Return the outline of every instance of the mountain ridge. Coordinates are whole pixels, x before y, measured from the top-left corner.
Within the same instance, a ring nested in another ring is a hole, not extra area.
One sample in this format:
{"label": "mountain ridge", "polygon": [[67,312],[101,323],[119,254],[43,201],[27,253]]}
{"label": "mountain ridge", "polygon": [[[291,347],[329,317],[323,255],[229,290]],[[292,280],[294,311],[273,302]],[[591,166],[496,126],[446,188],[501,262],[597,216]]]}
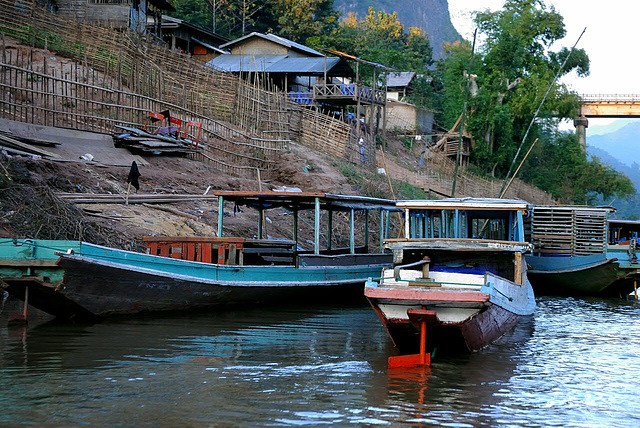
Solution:
{"label": "mountain ridge", "polygon": [[367,15],[369,7],[389,13],[397,12],[399,21],[407,28],[412,26],[421,27],[429,37],[433,50],[433,59],[441,59],[443,52],[442,46],[444,42],[452,42],[462,38],[451,22],[448,0],[418,0],[410,1],[384,0],[336,0],[333,6],[345,16],[348,12],[355,12],[360,20]]}
{"label": "mountain ridge", "polygon": [[634,162],[640,164],[640,121],[636,121],[630,123],[619,129],[613,132],[599,135],[589,135],[587,130],[587,146],[603,150],[620,162],[631,168]]}

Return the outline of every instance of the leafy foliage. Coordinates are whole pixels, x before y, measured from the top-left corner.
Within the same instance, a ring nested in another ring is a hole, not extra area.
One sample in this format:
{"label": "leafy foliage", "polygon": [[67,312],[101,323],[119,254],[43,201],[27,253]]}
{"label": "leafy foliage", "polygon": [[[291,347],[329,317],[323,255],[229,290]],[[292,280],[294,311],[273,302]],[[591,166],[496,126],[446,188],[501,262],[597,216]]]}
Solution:
{"label": "leafy foliage", "polygon": [[[550,46],[565,35],[564,23],[561,16],[552,8],[547,8],[543,2],[535,0],[508,0],[501,11],[494,12],[486,11],[475,14],[478,30],[485,41],[472,61],[469,43],[457,43],[447,48],[448,58],[438,67],[445,89],[442,108],[445,127],[450,127],[460,117],[467,99],[469,120],[464,124],[475,140],[473,159],[476,164],[484,166],[486,172],[496,175],[505,174],[533,115],[568,51],[564,49],[556,53],[549,51]],[[569,92],[564,86],[555,84],[541,113],[545,116],[575,117],[578,105],[576,95]],[[582,74],[588,74],[589,62],[585,52],[576,51],[563,71],[565,73],[575,69]],[[532,140],[537,136],[538,126],[531,133]]]}
{"label": "leafy foliage", "polygon": [[635,187],[629,178],[603,163],[595,156],[589,162],[574,133],[549,131],[542,135],[541,143],[532,152],[523,170],[523,178],[535,185],[552,193],[554,197],[566,203],[591,204],[596,202],[600,197],[605,200],[614,197],[625,197],[635,193]]}
{"label": "leafy foliage", "polygon": [[354,13],[348,13],[339,24],[331,32],[309,38],[306,42],[313,46],[330,48],[346,52],[370,61],[380,63],[399,70],[412,70],[421,73],[425,72],[432,63],[432,49],[428,37],[420,27],[410,27],[406,33],[404,27],[399,21],[396,13],[387,13],[369,8],[367,16],[360,20]]}

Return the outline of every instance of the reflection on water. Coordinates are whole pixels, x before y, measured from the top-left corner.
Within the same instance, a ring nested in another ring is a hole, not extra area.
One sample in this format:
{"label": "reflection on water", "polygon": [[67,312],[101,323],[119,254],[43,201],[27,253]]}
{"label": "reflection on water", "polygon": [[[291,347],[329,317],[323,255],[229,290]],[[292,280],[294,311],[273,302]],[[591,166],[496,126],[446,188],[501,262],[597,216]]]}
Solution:
{"label": "reflection on water", "polygon": [[282,307],[186,316],[129,319],[90,325],[38,323],[37,314],[28,327],[6,327],[7,313],[19,311],[18,302],[7,302],[0,315],[0,423],[99,424],[143,424],[167,426],[240,425],[406,424],[414,426],[444,424],[455,427],[486,425],[630,426],[640,423],[638,398],[640,373],[640,307],[613,300],[581,300],[552,298],[539,300],[537,313],[495,344],[479,353],[436,359],[431,369],[386,370],[386,357],[394,352],[378,319],[368,306]]}

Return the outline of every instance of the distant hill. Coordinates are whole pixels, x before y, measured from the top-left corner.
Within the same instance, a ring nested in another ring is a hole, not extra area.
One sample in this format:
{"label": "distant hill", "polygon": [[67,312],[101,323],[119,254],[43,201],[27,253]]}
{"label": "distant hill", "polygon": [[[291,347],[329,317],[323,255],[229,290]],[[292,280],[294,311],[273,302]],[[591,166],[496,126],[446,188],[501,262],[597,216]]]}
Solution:
{"label": "distant hill", "polygon": [[596,148],[605,151],[614,158],[627,166],[631,166],[635,163],[640,164],[640,120],[636,120],[613,132],[600,135],[590,135],[587,128],[587,144],[589,148]]}
{"label": "distant hill", "polygon": [[612,204],[617,210],[613,216],[617,218],[630,219],[640,219],[640,165],[635,162],[630,166],[620,161],[604,150],[594,147],[588,147],[588,154],[599,158],[602,162],[623,173],[631,179],[636,188],[636,194],[624,199],[601,200],[597,202],[606,205]]}
{"label": "distant hill", "polygon": [[421,27],[429,36],[433,49],[433,59],[439,59],[442,55],[442,44],[446,41],[452,42],[462,38],[451,23],[448,0],[414,0],[410,1],[388,0],[336,0],[334,4],[336,9],[340,10],[343,15],[350,11],[355,12],[360,19],[367,15],[369,7],[389,13],[397,12],[399,21],[407,28],[411,26]]}

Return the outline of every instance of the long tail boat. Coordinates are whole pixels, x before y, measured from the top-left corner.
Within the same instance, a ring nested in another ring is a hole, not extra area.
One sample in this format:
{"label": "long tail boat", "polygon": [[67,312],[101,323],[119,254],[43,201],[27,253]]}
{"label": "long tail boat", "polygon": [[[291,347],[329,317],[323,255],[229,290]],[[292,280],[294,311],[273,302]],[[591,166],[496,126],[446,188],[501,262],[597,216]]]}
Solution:
{"label": "long tail boat", "polygon": [[384,246],[393,252],[393,268],[383,268],[381,278],[368,280],[365,286],[365,295],[381,320],[394,344],[403,355],[389,357],[389,367],[428,365],[435,350],[452,350],[477,351],[488,345],[513,328],[520,318],[533,314],[536,306],[533,290],[528,280],[524,255],[533,248],[524,238],[523,216],[529,209],[528,202],[513,200],[464,198],[435,201],[401,201],[396,205],[404,211],[404,230],[406,238],[386,240]]}
{"label": "long tail boat", "polygon": [[[105,247],[84,242],[0,239],[0,288],[25,301],[25,314],[28,303],[59,318],[70,319],[93,318],[153,311],[174,311],[242,303],[253,304],[329,296],[340,298],[348,293],[361,295],[363,285],[367,278],[379,274],[381,268],[391,264],[391,255],[383,252],[382,239],[388,232],[388,213],[396,209],[394,201],[372,198],[318,193],[268,192],[217,192],[219,205],[218,236],[213,238],[189,238],[167,237],[147,238],[147,254]],[[258,240],[223,236],[224,202],[258,209]],[[263,227],[266,209],[284,208],[293,218],[293,240],[265,239]],[[298,244],[298,212],[310,209],[314,214],[314,232],[313,249],[305,250]],[[333,216],[335,212],[346,213],[350,225],[349,248],[333,248]],[[369,252],[369,214],[373,210],[379,211],[380,241],[375,252]],[[355,215],[357,211],[364,211],[364,241],[356,247],[355,230]],[[325,217],[327,244],[322,249],[320,237],[321,209],[329,213]]]}
{"label": "long tail boat", "polygon": [[614,209],[609,207],[565,206],[535,206],[532,211],[531,222],[531,241],[534,246],[534,252],[526,257],[529,268],[529,276],[537,294],[582,296],[581,295],[600,295],[615,282],[627,276],[628,272],[620,268],[619,254],[614,254],[608,251],[607,234],[608,216]]}

